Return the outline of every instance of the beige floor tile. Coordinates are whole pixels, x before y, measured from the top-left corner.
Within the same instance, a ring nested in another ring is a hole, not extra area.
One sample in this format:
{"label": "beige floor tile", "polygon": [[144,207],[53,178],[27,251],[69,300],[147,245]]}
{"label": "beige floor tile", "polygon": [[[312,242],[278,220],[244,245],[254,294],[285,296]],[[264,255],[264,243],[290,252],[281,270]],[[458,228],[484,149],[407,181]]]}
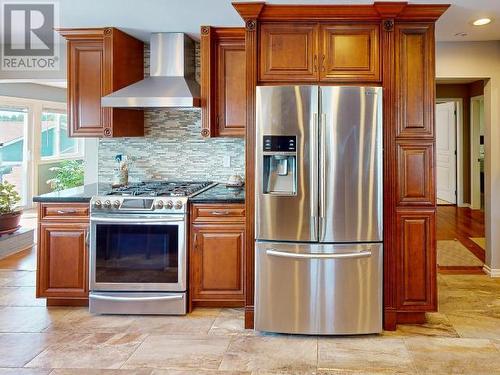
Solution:
{"label": "beige floor tile", "polygon": [[418,371],[423,374],[459,374],[490,375],[500,373],[499,366],[499,355],[491,340],[477,339],[451,338],[406,338],[405,342],[408,348],[409,352]]}
{"label": "beige floor tile", "polygon": [[0,367],[22,367],[50,345],[55,344],[64,337],[62,335],[42,333],[8,333],[6,334],[0,334]]}
{"label": "beige floor tile", "polygon": [[388,336],[422,336],[445,337],[459,337],[459,336],[451,322],[449,320],[447,315],[440,313],[429,313],[426,315],[427,321],[425,324],[411,325],[398,325],[397,330],[395,331],[384,331],[383,335]]}
{"label": "beige floor tile", "polygon": [[68,314],[69,310],[62,308],[30,307],[25,307],[7,306],[0,310],[0,332],[10,333],[33,332],[40,332],[49,326],[53,322],[61,319]]}
{"label": "beige floor tile", "polygon": [[474,309],[482,309],[485,304],[485,299],[481,297],[478,293],[470,290],[447,290],[445,291],[440,291],[438,295],[438,311],[445,314],[460,311]]}
{"label": "beige floor tile", "polygon": [[136,319],[136,316],[122,315],[103,315],[91,314],[86,307],[74,308],[66,315],[64,319],[54,321],[45,331],[72,331],[82,333],[94,333],[98,332],[103,333],[118,333],[125,332]]}
{"label": "beige floor tile", "polygon": [[28,286],[35,287],[36,285],[36,271],[21,271],[23,272],[19,274],[11,280],[4,285],[4,286],[11,287],[20,287],[18,286],[26,287],[30,287]]}
{"label": "beige floor tile", "polygon": [[54,369],[49,375],[152,375],[152,370],[148,369],[134,369],[130,370],[122,369],[84,369],[73,368],[69,369]]}
{"label": "beige floor tile", "polygon": [[170,335],[149,335],[123,366],[123,368],[139,368],[143,367],[158,368],[199,369],[217,369],[221,362],[224,353],[227,349],[229,344],[229,338],[224,338],[204,335],[190,337]]}
{"label": "beige floor tile", "polygon": [[137,348],[145,338],[145,335],[133,334],[119,334],[107,333],[85,334],[73,333],[65,337],[62,343],[50,346],[28,363],[25,367],[54,368],[76,368],[99,369],[118,369],[130,356]]}
{"label": "beige floor tile", "polygon": [[415,371],[410,356],[403,340],[394,338],[371,337],[367,338],[359,337],[354,338],[323,338],[318,340],[318,368],[325,369],[331,369],[349,371],[382,372],[389,372],[394,373]]}
{"label": "beige floor tile", "polygon": [[250,330],[246,330],[244,327],[244,313],[243,309],[224,309],[215,320],[209,332],[210,335],[254,335],[256,331]]}
{"label": "beige floor tile", "polygon": [[16,284],[18,280],[22,279],[27,276],[31,273],[30,271],[14,270],[0,269],[0,286],[16,286],[18,285],[13,285],[11,284]]}
{"label": "beige floor tile", "polygon": [[449,320],[458,333],[460,337],[467,338],[499,339],[500,339],[500,308],[496,311],[487,309],[482,311],[459,311],[447,314]]}
{"label": "beige floor tile", "polygon": [[37,306],[41,307],[46,306],[46,300],[42,298],[36,298],[36,287],[16,287],[14,288],[1,288],[5,290],[8,289],[13,289],[16,291],[13,293],[9,293],[5,295],[0,294],[0,305],[17,306]]}
{"label": "beige floor tile", "polygon": [[139,332],[144,333],[173,335],[180,334],[207,334],[215,321],[216,315],[198,315],[177,316],[138,316],[127,328],[127,332]]}
{"label": "beige floor tile", "polygon": [[454,290],[472,290],[491,289],[500,290],[500,278],[492,278],[486,275],[442,275],[449,289]]}
{"label": "beige floor tile", "polygon": [[0,375],[47,375],[51,374],[52,369],[38,369],[18,368],[0,368]]}
{"label": "beige floor tile", "polygon": [[299,374],[305,373],[316,369],[317,361],[317,338],[313,337],[274,335],[267,336],[238,336],[234,338],[224,356],[223,360],[219,369],[224,370],[263,371],[273,371],[278,372],[289,371],[293,371]]}
{"label": "beige floor tile", "polygon": [[150,375],[252,375],[252,372],[238,371],[229,371],[211,370],[189,369],[179,369],[181,370],[173,369],[155,369]]}

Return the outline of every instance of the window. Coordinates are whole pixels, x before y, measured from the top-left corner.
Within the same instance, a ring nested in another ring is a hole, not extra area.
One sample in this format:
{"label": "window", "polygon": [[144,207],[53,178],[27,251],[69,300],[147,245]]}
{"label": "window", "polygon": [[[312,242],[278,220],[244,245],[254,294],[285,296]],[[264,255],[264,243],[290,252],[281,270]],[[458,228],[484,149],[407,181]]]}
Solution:
{"label": "window", "polygon": [[79,155],[80,143],[77,139],[69,138],[68,133],[68,129],[67,116],[65,112],[54,110],[43,110],[41,117],[41,141],[40,154],[42,159],[51,158],[61,158]]}
{"label": "window", "polygon": [[[22,198],[21,205],[27,208],[32,207],[32,196],[45,193],[53,190],[76,186],[75,184],[83,183],[83,140],[68,137],[68,122],[65,103],[61,103],[38,100],[4,97],[0,97],[0,181],[7,181],[15,185],[18,192]],[[67,179],[68,169],[71,173],[71,179]]]}
{"label": "window", "polygon": [[23,200],[22,204],[24,205],[26,201],[26,181],[25,176],[26,164],[25,151],[26,141],[25,143],[28,120],[28,108],[9,106],[0,106],[0,145],[1,149],[0,158],[0,182],[6,181],[14,185]]}

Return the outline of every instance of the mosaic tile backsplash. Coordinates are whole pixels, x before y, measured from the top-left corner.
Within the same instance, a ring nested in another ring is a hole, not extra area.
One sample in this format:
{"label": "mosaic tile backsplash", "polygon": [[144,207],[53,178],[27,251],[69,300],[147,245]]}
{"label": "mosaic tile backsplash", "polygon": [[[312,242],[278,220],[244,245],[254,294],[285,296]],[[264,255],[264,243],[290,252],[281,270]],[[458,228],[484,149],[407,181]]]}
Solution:
{"label": "mosaic tile backsplash", "polygon": [[[132,160],[129,169],[129,181],[147,180],[153,178],[196,180],[207,180],[224,182],[233,174],[238,174],[244,176],[244,140],[240,138],[202,138],[201,133],[201,110],[197,108],[186,108],[182,109],[169,108],[165,109],[149,109],[145,111],[145,136],[132,138],[100,139],[99,143],[98,174],[100,183],[112,183],[115,165],[115,155],[120,154],[126,155]],[[145,75],[149,74],[149,50],[145,48]],[[196,47],[196,60],[197,80],[199,76],[199,43]],[[227,154],[230,158],[230,168],[224,167],[224,158]]]}

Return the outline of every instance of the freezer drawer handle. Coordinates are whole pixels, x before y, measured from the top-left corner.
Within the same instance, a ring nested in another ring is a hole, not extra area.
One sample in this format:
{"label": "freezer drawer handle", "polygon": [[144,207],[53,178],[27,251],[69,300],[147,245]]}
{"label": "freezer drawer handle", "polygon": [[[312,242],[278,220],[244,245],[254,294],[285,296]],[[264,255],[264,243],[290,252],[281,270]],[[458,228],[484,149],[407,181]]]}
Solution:
{"label": "freezer drawer handle", "polygon": [[371,251],[366,251],[347,253],[311,253],[307,254],[297,253],[284,252],[273,249],[267,249],[266,254],[268,255],[287,258],[300,259],[349,259],[364,258],[369,257],[372,255]]}
{"label": "freezer drawer handle", "polygon": [[179,300],[183,299],[183,295],[158,296],[148,297],[129,297],[109,296],[92,294],[90,297],[93,299],[109,301],[126,302],[133,302],[158,301],[175,300]]}

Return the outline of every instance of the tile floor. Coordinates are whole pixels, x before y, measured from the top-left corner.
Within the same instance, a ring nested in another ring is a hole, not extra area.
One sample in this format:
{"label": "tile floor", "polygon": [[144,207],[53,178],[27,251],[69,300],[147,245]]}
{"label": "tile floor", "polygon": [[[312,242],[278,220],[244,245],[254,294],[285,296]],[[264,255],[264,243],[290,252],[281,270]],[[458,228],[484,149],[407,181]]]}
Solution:
{"label": "tile floor", "polygon": [[428,315],[428,323],[422,326],[408,325],[400,326],[398,331],[362,337],[315,337],[263,334],[243,329],[243,312],[239,309],[198,309],[186,317],[108,316],[93,316],[84,308],[46,308],[43,301],[34,298],[34,271],[28,270],[0,269],[0,375],[42,375],[102,375],[227,374],[461,374],[500,374],[500,279],[492,279],[484,275],[439,275],[439,312]]}

